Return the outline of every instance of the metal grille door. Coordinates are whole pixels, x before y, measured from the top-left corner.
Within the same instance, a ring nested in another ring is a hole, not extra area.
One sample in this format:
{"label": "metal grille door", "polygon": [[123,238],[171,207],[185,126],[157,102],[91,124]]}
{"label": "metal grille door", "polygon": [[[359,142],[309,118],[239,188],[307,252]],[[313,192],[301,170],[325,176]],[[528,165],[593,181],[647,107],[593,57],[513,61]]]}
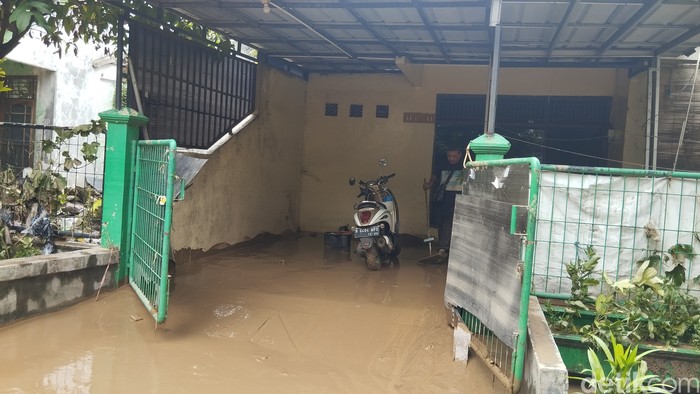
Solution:
{"label": "metal grille door", "polygon": [[175,170],[175,162],[176,144],[174,140],[138,141],[136,163],[131,248],[129,263],[129,282],[158,324],[166,320],[169,290],[168,266],[170,245],[170,231],[172,219],[172,210]]}

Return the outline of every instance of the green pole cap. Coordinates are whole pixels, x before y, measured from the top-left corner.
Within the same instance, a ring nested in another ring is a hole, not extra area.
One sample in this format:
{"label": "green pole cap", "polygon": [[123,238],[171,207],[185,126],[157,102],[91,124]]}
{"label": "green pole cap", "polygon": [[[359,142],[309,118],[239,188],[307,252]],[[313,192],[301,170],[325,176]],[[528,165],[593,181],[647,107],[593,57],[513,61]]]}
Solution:
{"label": "green pole cap", "polygon": [[495,133],[493,134],[483,134],[469,143],[469,147],[476,154],[475,161],[498,160],[503,159],[505,154],[510,150],[511,143],[501,135]]}
{"label": "green pole cap", "polygon": [[119,110],[113,109],[99,113],[100,118],[108,123],[117,124],[125,124],[129,126],[141,126],[148,123],[148,118],[144,115],[133,109],[125,107]]}

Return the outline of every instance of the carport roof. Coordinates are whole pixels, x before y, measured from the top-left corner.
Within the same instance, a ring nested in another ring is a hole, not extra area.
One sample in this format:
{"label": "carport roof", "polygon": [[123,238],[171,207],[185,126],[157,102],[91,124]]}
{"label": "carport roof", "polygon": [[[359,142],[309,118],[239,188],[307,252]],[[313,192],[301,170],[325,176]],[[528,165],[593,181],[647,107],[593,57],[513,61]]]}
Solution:
{"label": "carport roof", "polygon": [[[262,56],[272,60],[285,60],[299,66],[308,73],[352,73],[397,71],[396,58],[414,64],[488,64],[493,44],[493,29],[489,27],[491,0],[269,0],[271,12],[264,13],[262,0],[151,0],[155,4],[187,17],[259,49]],[[693,48],[700,46],[700,0],[503,0],[501,19],[501,63],[506,66],[628,67],[657,56],[673,57],[694,52]]]}

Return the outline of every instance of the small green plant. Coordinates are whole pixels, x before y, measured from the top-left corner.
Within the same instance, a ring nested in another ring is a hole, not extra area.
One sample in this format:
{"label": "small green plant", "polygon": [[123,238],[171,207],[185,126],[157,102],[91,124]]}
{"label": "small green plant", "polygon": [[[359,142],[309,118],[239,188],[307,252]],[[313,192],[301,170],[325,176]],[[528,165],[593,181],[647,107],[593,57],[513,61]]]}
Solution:
{"label": "small green plant", "polygon": [[5,225],[0,226],[0,232],[4,235],[0,237],[0,260],[5,259],[27,257],[38,255],[41,251],[34,246],[33,240],[34,238],[30,236],[22,236],[13,241],[13,239]]}
{"label": "small green plant", "polygon": [[600,349],[604,352],[610,371],[606,373],[604,367],[593,348],[588,348],[587,353],[590,367],[582,372],[591,376],[586,378],[572,377],[572,379],[582,380],[582,385],[586,385],[586,392],[594,392],[598,394],[618,393],[623,394],[648,393],[670,393],[662,383],[651,383],[659,376],[649,373],[644,357],[658,349],[654,349],[638,354],[638,346],[629,346],[624,348],[622,344],[617,343],[614,336],[610,336],[612,351],[602,339],[594,335],[592,337]]}
{"label": "small green plant", "polygon": [[[39,238],[52,248],[46,248],[45,254],[53,250],[51,240],[55,233],[56,224],[51,223],[60,215],[70,214],[72,204],[73,213],[80,210],[80,220],[76,223],[86,229],[99,228],[99,221],[102,199],[91,187],[77,188],[68,190],[64,171],[70,171],[93,162],[98,159],[99,142],[84,142],[79,152],[70,149],[70,140],[76,137],[96,136],[104,132],[106,128],[105,123],[101,120],[71,129],[55,129],[55,138],[41,141],[42,151],[48,155],[48,168],[36,168],[20,176],[9,168],[0,172],[0,232],[4,236],[0,245],[0,260],[17,257],[25,257],[41,253],[34,245]],[[12,235],[9,231],[18,229],[27,228],[24,232],[29,235]],[[43,216],[50,218],[45,222],[38,221]],[[76,201],[80,207],[76,208]]]}
{"label": "small green plant", "polygon": [[[679,286],[686,281],[679,281],[673,271],[679,272],[685,260],[694,256],[694,250],[688,245],[678,244],[669,249],[666,261],[673,260],[674,268],[663,277],[659,276],[661,258],[657,253],[640,261],[635,274],[630,278],[613,281],[603,272],[603,278],[606,284],[603,291],[592,301],[587,289],[583,289],[588,283],[595,285],[590,279],[589,272],[593,272],[595,264],[567,264],[567,272],[572,280],[572,294],[563,312],[550,306],[545,306],[551,328],[556,332],[580,335],[585,342],[594,343],[593,337],[614,337],[617,342],[627,345],[648,341],[674,346],[684,343],[700,348],[700,304],[696,298]],[[584,310],[590,310],[594,306],[595,313],[591,323],[578,326],[573,324],[574,318],[580,316]],[[590,262],[598,262],[594,252],[588,248],[587,255]]]}
{"label": "small green plant", "polygon": [[586,259],[578,259],[573,262],[565,264],[566,270],[571,282],[571,297],[564,302],[566,306],[564,312],[556,312],[554,308],[549,301],[544,305],[545,310],[550,318],[550,326],[556,331],[577,333],[577,327],[573,324],[574,317],[580,316],[581,311],[589,310],[587,304],[591,304],[594,300],[589,294],[590,287],[599,285],[600,281],[592,277],[600,259],[596,254],[594,249],[590,246],[585,249]]}
{"label": "small green plant", "polygon": [[578,259],[574,262],[566,264],[566,270],[571,282],[571,297],[568,301],[569,306],[578,308],[588,310],[587,306],[583,303],[593,301],[589,294],[589,288],[592,286],[598,286],[601,282],[597,279],[593,278],[593,275],[600,259],[593,248],[590,246],[585,249],[586,260]]}

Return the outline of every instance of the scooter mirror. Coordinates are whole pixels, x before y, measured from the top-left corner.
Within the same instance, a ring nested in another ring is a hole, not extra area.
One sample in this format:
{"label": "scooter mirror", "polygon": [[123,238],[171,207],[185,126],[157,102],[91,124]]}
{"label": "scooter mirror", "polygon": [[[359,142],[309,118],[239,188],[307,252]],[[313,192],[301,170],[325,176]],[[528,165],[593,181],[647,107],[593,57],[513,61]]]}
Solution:
{"label": "scooter mirror", "polygon": [[348,185],[354,186],[356,182],[356,179],[354,177],[350,177],[348,183],[350,184]]}
{"label": "scooter mirror", "polygon": [[384,167],[388,165],[388,160],[385,158],[381,158],[379,161],[379,165],[382,167]]}

